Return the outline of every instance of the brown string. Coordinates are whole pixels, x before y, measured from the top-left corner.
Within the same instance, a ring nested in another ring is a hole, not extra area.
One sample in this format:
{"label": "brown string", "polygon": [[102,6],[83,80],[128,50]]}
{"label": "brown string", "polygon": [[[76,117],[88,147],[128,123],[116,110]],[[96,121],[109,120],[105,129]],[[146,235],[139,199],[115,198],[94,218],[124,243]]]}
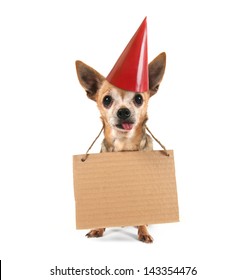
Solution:
{"label": "brown string", "polygon": [[[83,162],[87,159],[88,155],[88,154],[90,150],[101,134],[104,128],[105,127],[102,127],[99,133],[90,146],[86,152],[85,156],[82,158],[81,159],[82,163]],[[163,149],[166,156],[170,156],[169,155],[165,147],[152,133],[147,126],[146,124],[145,126],[146,130],[149,132],[152,137]]]}
{"label": "brown string", "polygon": [[169,155],[165,147],[152,133],[147,126],[146,124],[145,126],[146,130],[149,132],[152,137],[163,149],[166,156],[170,156]]}
{"label": "brown string", "polygon": [[101,134],[104,128],[105,127],[102,127],[99,133],[90,146],[86,152],[85,156],[83,157],[85,158],[81,158],[82,163],[83,162],[87,159],[88,155],[88,153],[94,144],[97,140]]}

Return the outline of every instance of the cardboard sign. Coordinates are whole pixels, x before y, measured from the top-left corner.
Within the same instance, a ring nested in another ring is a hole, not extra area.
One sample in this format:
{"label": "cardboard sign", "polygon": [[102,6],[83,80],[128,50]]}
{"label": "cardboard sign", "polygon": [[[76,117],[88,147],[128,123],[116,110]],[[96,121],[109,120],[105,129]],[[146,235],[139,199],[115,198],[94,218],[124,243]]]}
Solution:
{"label": "cardboard sign", "polygon": [[74,188],[76,207],[76,225],[77,229],[101,228],[107,227],[128,226],[174,222],[179,221],[178,201],[177,196],[175,173],[173,151],[168,151],[169,156],[166,156],[163,151],[135,151],[130,152],[118,152],[94,154],[89,154],[88,158],[83,163],[81,160],[85,155],[73,155]]}

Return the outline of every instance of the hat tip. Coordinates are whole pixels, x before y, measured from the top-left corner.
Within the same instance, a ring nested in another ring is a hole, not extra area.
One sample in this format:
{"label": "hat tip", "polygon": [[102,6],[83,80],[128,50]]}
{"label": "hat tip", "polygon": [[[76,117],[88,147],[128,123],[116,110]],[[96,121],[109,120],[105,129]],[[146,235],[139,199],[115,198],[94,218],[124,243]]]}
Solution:
{"label": "hat tip", "polygon": [[143,21],[144,22],[146,23],[147,21],[147,17],[146,15]]}

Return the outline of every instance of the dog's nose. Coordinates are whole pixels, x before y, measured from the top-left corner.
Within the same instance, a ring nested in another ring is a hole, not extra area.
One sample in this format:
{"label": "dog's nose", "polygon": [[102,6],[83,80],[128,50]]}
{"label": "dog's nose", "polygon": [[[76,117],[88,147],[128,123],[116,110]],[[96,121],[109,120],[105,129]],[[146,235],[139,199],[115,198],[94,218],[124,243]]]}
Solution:
{"label": "dog's nose", "polygon": [[118,110],[117,115],[119,119],[125,120],[131,116],[131,113],[129,109],[127,108],[122,108]]}

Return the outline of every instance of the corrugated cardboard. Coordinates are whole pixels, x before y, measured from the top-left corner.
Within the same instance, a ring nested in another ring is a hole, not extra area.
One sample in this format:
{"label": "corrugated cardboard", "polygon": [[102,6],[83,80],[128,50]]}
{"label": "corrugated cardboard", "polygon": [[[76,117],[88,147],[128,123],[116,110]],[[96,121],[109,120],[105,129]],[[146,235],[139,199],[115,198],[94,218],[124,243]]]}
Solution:
{"label": "corrugated cardboard", "polygon": [[149,151],[147,152],[118,152],[110,153],[90,154],[84,163],[81,160],[85,155],[76,155],[73,157],[74,179],[74,187],[76,207],[76,223],[77,229],[84,229],[105,227],[128,226],[173,222],[179,221],[178,201],[177,196],[175,173],[173,151],[168,151],[169,156],[166,156],[163,151]]}

